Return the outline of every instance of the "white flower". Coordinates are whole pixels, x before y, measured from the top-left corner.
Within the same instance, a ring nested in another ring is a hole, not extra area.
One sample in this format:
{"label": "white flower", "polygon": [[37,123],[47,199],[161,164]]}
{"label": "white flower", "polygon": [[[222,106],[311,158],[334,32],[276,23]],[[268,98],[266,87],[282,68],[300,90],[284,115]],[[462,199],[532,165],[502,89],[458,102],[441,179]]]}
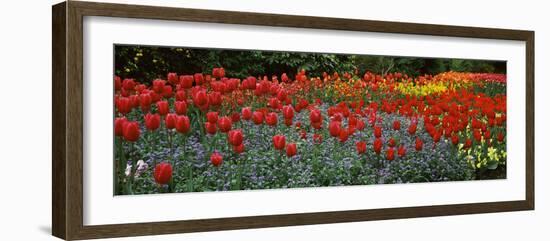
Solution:
{"label": "white flower", "polygon": [[137,169],[135,175],[137,177],[144,173],[148,168],[148,164],[142,160],[139,160],[137,163]]}
{"label": "white flower", "polygon": [[125,170],[125,173],[126,177],[130,176],[131,171],[132,169],[132,165],[128,165],[128,163]]}

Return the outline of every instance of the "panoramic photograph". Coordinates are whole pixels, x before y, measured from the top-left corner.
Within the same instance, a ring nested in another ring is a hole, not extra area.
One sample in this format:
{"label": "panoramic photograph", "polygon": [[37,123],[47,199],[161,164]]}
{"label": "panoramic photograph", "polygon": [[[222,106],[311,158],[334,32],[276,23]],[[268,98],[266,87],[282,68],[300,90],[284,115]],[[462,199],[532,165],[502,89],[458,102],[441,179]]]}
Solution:
{"label": "panoramic photograph", "polygon": [[506,61],[345,54],[128,45],[114,45],[114,62],[113,136],[114,144],[114,195],[203,192],[324,187],[506,179]]}

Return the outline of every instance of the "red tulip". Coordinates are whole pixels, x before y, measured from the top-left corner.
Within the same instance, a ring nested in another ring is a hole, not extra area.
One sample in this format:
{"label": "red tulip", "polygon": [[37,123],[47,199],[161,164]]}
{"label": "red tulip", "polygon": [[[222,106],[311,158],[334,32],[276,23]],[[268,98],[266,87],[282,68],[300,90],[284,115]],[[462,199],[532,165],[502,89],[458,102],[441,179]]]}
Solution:
{"label": "red tulip", "polygon": [[218,119],[218,127],[220,130],[220,131],[225,133],[231,130],[232,124],[231,119],[229,117],[225,116]]}
{"label": "red tulip", "polygon": [[300,133],[300,138],[304,140],[308,139],[307,138],[307,131],[305,130],[301,130]]}
{"label": "red tulip", "polygon": [[417,124],[415,123],[411,123],[411,124],[408,129],[408,133],[411,135],[414,135],[416,132],[417,128]]}
{"label": "red tulip", "polygon": [[389,148],[386,152],[386,159],[390,161],[394,160],[395,156],[394,152],[394,148]]}
{"label": "red tulip", "polygon": [[[277,84],[271,84],[269,88],[269,93],[273,96],[277,96],[278,92],[283,89],[284,88],[282,88]],[[267,81],[266,75],[265,77],[263,78]],[[272,82],[274,82],[273,80]]]}
{"label": "red tulip", "polygon": [[269,113],[268,113],[266,117],[266,123],[271,126],[276,126],[278,121],[277,116],[277,114],[273,112]]}
{"label": "red tulip", "polygon": [[501,132],[500,131],[497,135],[497,139],[499,142],[503,142],[505,138],[504,134]]}
{"label": "red tulip", "polygon": [[210,158],[211,163],[215,166],[217,167],[221,165],[223,163],[223,159],[222,155],[215,151],[216,152],[213,152]]}
{"label": "red tulip", "polygon": [[435,131],[432,137],[433,137],[433,140],[434,144],[438,143],[440,140],[442,135],[441,131]]}
{"label": "red tulip", "polygon": [[193,103],[198,107],[203,106],[207,104],[208,104],[208,97],[206,91],[202,90],[200,90],[193,94]]}
{"label": "red tulip", "polygon": [[456,135],[452,135],[451,140],[453,144],[453,145],[457,145],[459,143],[459,139],[458,135],[454,134]]}
{"label": "red tulip", "polygon": [[217,78],[221,78],[225,76],[225,72],[224,68],[220,68],[222,67],[218,68],[213,68],[212,75],[213,77]]}
{"label": "red tulip", "polygon": [[453,132],[451,127],[448,127],[444,129],[444,132],[443,132],[446,138],[450,138],[452,134],[452,132]]}
{"label": "red tulip", "polygon": [[218,118],[219,118],[218,112],[209,112],[206,114],[207,120],[207,121],[213,124],[216,124],[218,122]]}
{"label": "red tulip", "polygon": [[159,114],[155,114],[147,113],[144,117],[145,121],[145,125],[148,130],[153,131],[159,128],[160,126],[160,116]]}
{"label": "red tulip", "polygon": [[394,138],[393,137],[389,139],[388,146],[393,147],[397,146],[396,145],[396,142]]}
{"label": "red tulip", "polygon": [[382,153],[381,152],[382,146],[382,140],[380,138],[376,138],[373,144],[374,151],[378,154]]}
{"label": "red tulip", "polygon": [[124,79],[122,83],[122,88],[129,91],[132,90],[134,90],[134,88],[136,84],[134,80],[132,79]]}
{"label": "red tulip", "polygon": [[286,140],[285,136],[281,135],[276,135],[272,137],[273,141],[273,144],[275,148],[275,149],[279,150],[283,150],[285,148]]}
{"label": "red tulip", "polygon": [[120,91],[120,90],[122,87],[122,82],[120,77],[119,76],[115,76],[114,79],[114,83],[115,89],[116,91]]}
{"label": "red tulip", "polygon": [[122,114],[126,114],[130,112],[132,109],[132,104],[129,98],[125,97],[118,97],[115,102],[118,112]]}
{"label": "red tulip", "polygon": [[176,101],[175,104],[175,112],[179,115],[185,115],[187,112],[187,103],[184,101]]}
{"label": "red tulip", "polygon": [[183,90],[178,90],[176,93],[175,98],[176,96],[176,101],[185,101],[187,98],[186,92]]}
{"label": "red tulip", "polygon": [[127,118],[125,117],[117,117],[116,119],[115,117],[114,128],[115,132],[115,136],[123,136],[123,133],[124,125],[127,121]]}
{"label": "red tulip", "polygon": [[484,137],[485,140],[489,140],[491,136],[491,133],[489,129],[487,129],[484,133],[483,137]]}
{"label": "red tulip", "polygon": [[319,134],[318,135],[317,133],[313,135],[313,139],[314,143],[318,144],[322,143],[323,139],[323,136]]}
{"label": "red tulip", "polygon": [[193,85],[193,83],[194,77],[191,75],[183,75],[179,77],[180,84],[182,88],[186,89],[190,89]]}
{"label": "red tulip", "polygon": [[250,76],[245,79],[244,79],[242,83],[242,87],[243,89],[247,89],[254,90],[256,87],[256,78],[252,76]]}
{"label": "red tulip", "polygon": [[144,93],[139,95],[139,103],[143,112],[148,112],[150,108],[150,106],[152,102],[152,98],[150,94],[148,93]]}
{"label": "red tulip", "polygon": [[322,118],[321,111],[317,109],[313,109],[312,111],[311,109],[310,115],[310,119],[311,123],[317,123],[322,121]]}
{"label": "red tulip", "polygon": [[264,118],[263,112],[258,111],[254,111],[252,117],[253,122],[257,125],[259,125],[263,123],[263,118],[264,120],[263,116]]}
{"label": "red tulip", "polygon": [[398,154],[400,157],[404,157],[406,154],[406,149],[404,145],[400,145],[400,147],[398,149]]}
{"label": "red tulip", "polygon": [[162,94],[163,97],[169,99],[167,98],[171,98],[173,95],[173,91],[172,86],[168,85],[167,85],[165,86],[164,86]]}
{"label": "red tulip", "polygon": [[286,73],[283,73],[281,76],[281,80],[285,83],[289,81],[289,79]]}
{"label": "red tulip", "polygon": [[294,111],[292,106],[288,105],[284,106],[283,107],[283,115],[284,119],[292,119],[294,115]]}
{"label": "red tulip", "polygon": [[366,142],[362,141],[360,141],[356,143],[356,147],[358,154],[362,154],[366,152],[366,148],[367,148]]}
{"label": "red tulip", "polygon": [[176,85],[178,82],[178,77],[177,73],[175,73],[171,72],[167,74],[167,79],[169,83]]}
{"label": "red tulip", "polygon": [[131,95],[127,98],[129,98],[131,107],[132,108],[138,107],[140,105],[139,96],[140,95]]}
{"label": "red tulip", "polygon": [[292,157],[292,156],[296,155],[297,151],[297,147],[296,143],[289,143],[288,145],[287,143],[286,150],[286,154],[288,157]]}
{"label": "red tulip", "polygon": [[258,86],[255,91],[257,92],[255,93],[260,95],[268,93],[271,86],[271,82],[266,80],[262,80],[258,85]]}
{"label": "red tulip", "polygon": [[140,94],[144,93],[148,93],[150,91],[146,85],[144,84],[140,84],[135,87],[136,93]]}
{"label": "red tulip", "polygon": [[235,112],[231,114],[231,121],[234,123],[236,123],[240,121],[240,114],[237,112]]}
{"label": "red tulip", "polygon": [[341,127],[341,123],[337,121],[331,121],[329,124],[329,131],[330,135],[334,137],[338,137],[340,134],[342,128]]}
{"label": "red tulip", "polygon": [[363,130],[366,126],[365,122],[361,120],[358,120],[357,123],[356,128],[359,130]]}
{"label": "red tulip", "polygon": [[153,80],[153,91],[157,93],[157,94],[161,94],[164,91],[165,81],[160,79],[155,79],[157,80]]}
{"label": "red tulip", "polygon": [[270,98],[268,104],[269,102],[269,106],[274,109],[278,109],[281,104],[279,100],[276,98]]}
{"label": "red tulip", "polygon": [[202,84],[204,81],[204,77],[202,73],[195,73],[194,76],[194,80],[197,86],[198,85],[202,85]]}
{"label": "red tulip", "polygon": [[245,120],[250,120],[252,117],[252,111],[250,107],[243,107],[241,111],[242,118]]}
{"label": "red tulip", "polygon": [[347,129],[343,128],[340,130],[339,137],[341,143],[342,141],[342,143],[347,141],[349,136],[349,133]]}
{"label": "red tulip", "polygon": [[216,91],[215,91],[208,94],[209,102],[210,104],[214,106],[218,106],[222,104],[222,96],[220,92]]}
{"label": "red tulip", "polygon": [[381,127],[377,126],[375,126],[374,129],[374,134],[376,138],[380,138],[382,134],[382,130]]}
{"label": "red tulip", "polygon": [[417,136],[415,143],[415,148],[417,151],[421,151],[423,147],[423,143],[421,139],[418,137]]}
{"label": "red tulip", "polygon": [[473,131],[473,135],[476,141],[479,142],[481,141],[481,131],[478,129]]}
{"label": "red tulip", "polygon": [[177,116],[176,121],[176,130],[180,133],[184,134],[189,132],[190,130],[190,119],[186,116]]}
{"label": "red tulip", "polygon": [[329,107],[328,113],[330,116],[331,121],[335,121],[342,122],[344,118],[343,114],[339,112],[336,112],[330,108]]}
{"label": "red tulip", "polygon": [[285,101],[287,97],[287,94],[285,90],[284,89],[280,89],[277,94],[277,99],[280,101]]}
{"label": "red tulip", "polygon": [[207,133],[212,135],[216,134],[217,130],[217,125],[209,122],[206,122],[205,124],[205,128]]}
{"label": "red tulip", "polygon": [[169,111],[169,106],[168,101],[158,101],[157,104],[158,113],[163,116],[167,115]]}
{"label": "red tulip", "polygon": [[125,140],[127,141],[134,142],[138,140],[140,135],[140,131],[139,124],[137,121],[130,122],[132,121],[128,121],[124,124],[123,129],[123,135]]}
{"label": "red tulip", "polygon": [[314,122],[312,123],[311,123],[313,128],[317,130],[321,129],[322,125],[322,122]]}
{"label": "red tulip", "polygon": [[472,140],[470,139],[466,139],[466,140],[463,146],[463,149],[467,149],[471,148],[472,144]]}
{"label": "red tulip", "polygon": [[237,146],[233,146],[233,151],[238,154],[239,154],[243,152],[244,152],[245,148],[244,143],[241,143],[241,144]]}
{"label": "red tulip", "polygon": [[154,171],[154,178],[156,183],[160,185],[164,185],[168,184],[171,180],[172,176],[172,168],[171,164],[163,162],[158,164],[157,164]]}
{"label": "red tulip", "polygon": [[400,122],[397,120],[396,119],[393,123],[393,129],[396,130],[400,130],[401,126]]}
{"label": "red tulip", "polygon": [[500,116],[495,118],[495,120],[497,125],[502,126],[504,123],[505,125],[506,118],[506,114],[505,116],[504,114]]}
{"label": "red tulip", "polygon": [[161,96],[155,92],[154,91],[150,91],[149,94],[151,97],[152,98],[152,102],[156,102],[160,100],[161,98]]}
{"label": "red tulip", "polygon": [[315,104],[317,105],[321,105],[322,104],[322,100],[320,98],[316,98],[315,100]]}
{"label": "red tulip", "polygon": [[177,115],[173,113],[170,113],[166,115],[165,120],[165,127],[168,129],[174,129],[176,126]]}
{"label": "red tulip", "polygon": [[256,84],[256,89],[254,89],[254,95],[258,96],[258,97],[263,95],[263,92],[260,84]]}
{"label": "red tulip", "polygon": [[242,144],[244,139],[242,130],[240,129],[236,129],[234,130],[230,130],[228,133],[228,141],[231,145],[236,146],[238,146]]}
{"label": "red tulip", "polygon": [[295,104],[295,109],[298,113],[299,112],[303,109],[307,108],[309,106],[309,102],[308,101],[304,99],[300,99],[296,105]]}
{"label": "red tulip", "polygon": [[471,121],[472,127],[474,129],[480,129],[482,126],[482,122],[477,119],[472,119],[472,123]]}

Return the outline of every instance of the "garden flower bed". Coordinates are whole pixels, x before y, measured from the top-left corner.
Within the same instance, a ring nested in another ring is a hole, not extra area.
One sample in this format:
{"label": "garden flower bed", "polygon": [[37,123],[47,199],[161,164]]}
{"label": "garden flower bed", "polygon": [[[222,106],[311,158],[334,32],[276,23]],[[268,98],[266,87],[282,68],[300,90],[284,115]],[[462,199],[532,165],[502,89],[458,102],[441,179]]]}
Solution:
{"label": "garden flower bed", "polygon": [[413,78],[401,73],[391,73],[383,76],[370,73],[336,73],[311,76],[303,70],[294,75],[251,77],[240,79],[225,75],[224,68],[214,68],[212,73],[167,73],[166,78],[153,80],[150,85],[138,83],[135,79],[114,77],[115,91],[115,156],[116,194],[133,194],[286,188],[476,180],[506,178],[506,76],[502,74],[446,72],[432,76],[426,75]]}

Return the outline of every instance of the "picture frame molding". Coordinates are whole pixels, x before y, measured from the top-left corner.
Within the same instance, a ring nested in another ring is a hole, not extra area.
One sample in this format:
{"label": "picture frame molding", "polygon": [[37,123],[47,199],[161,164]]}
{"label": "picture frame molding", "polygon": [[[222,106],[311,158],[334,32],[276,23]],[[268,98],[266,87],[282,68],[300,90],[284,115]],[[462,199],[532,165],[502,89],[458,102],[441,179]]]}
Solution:
{"label": "picture frame molding", "polygon": [[[303,225],[424,217],[531,210],[535,209],[534,162],[534,42],[535,36],[533,31],[486,28],[365,20],[228,11],[208,10],[136,5],[72,1],[67,1],[52,6],[52,176],[52,235],[63,239],[71,240],[180,233]],[[95,16],[217,23],[338,30],[473,38],[525,41],[526,45],[526,154],[525,158],[526,166],[526,200],[463,204],[339,211],[206,219],[88,226],[83,224],[83,47],[83,20],[85,16]]]}

